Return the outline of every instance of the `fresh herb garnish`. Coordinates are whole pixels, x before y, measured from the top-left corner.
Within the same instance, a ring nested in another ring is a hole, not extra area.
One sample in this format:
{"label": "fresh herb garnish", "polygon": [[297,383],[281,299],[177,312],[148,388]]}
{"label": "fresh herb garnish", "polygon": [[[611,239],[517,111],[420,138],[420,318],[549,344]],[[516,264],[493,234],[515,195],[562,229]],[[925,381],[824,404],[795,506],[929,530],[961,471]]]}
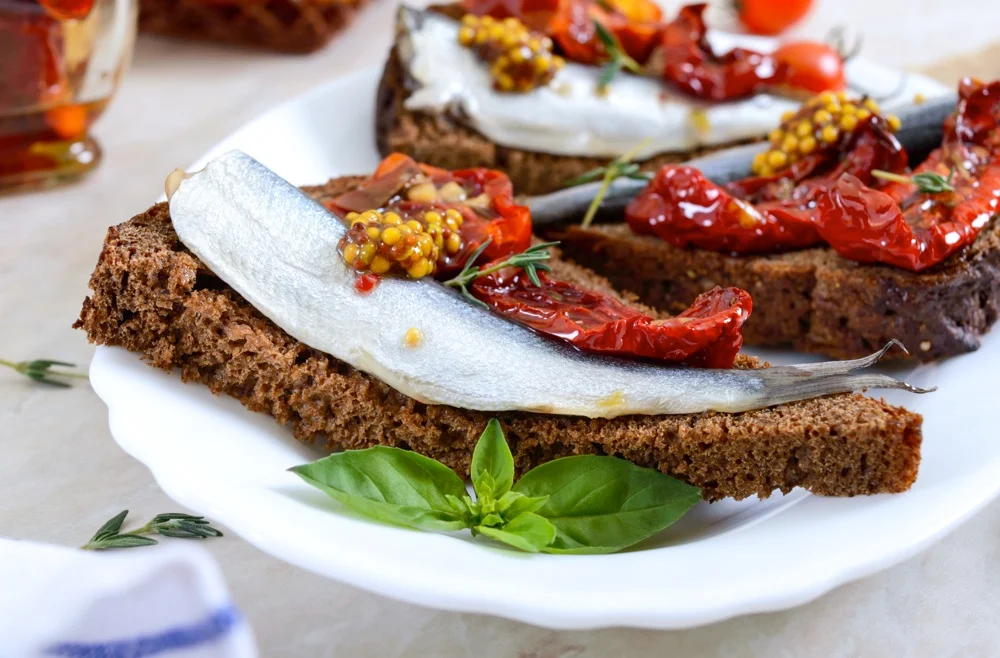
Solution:
{"label": "fresh herb garnish", "polygon": [[472,254],[467,260],[464,267],[454,278],[444,282],[444,285],[459,288],[461,294],[471,301],[484,307],[488,307],[485,303],[474,297],[468,289],[468,285],[478,278],[492,273],[507,267],[518,267],[523,269],[533,284],[537,286],[542,285],[538,275],[538,270],[549,271],[550,267],[544,262],[550,259],[551,255],[549,249],[560,243],[556,242],[547,242],[531,246],[523,252],[511,255],[507,259],[485,267],[475,267],[475,262],[491,242],[491,238],[487,238]]}
{"label": "fresh herb garnish", "polygon": [[953,181],[955,170],[951,169],[946,178],[934,172],[923,172],[910,176],[906,176],[876,169],[871,172],[873,177],[893,182],[916,185],[920,193],[934,194],[954,191]]}
{"label": "fresh herb garnish", "polygon": [[46,359],[41,359],[29,361],[15,362],[0,359],[0,366],[5,366],[37,382],[56,387],[69,387],[69,383],[52,378],[57,377],[79,378],[86,379],[87,375],[83,373],[54,369],[54,367],[77,367],[72,363]]}
{"label": "fresh herb garnish", "polygon": [[619,71],[626,69],[634,73],[643,74],[642,66],[627,54],[615,36],[610,32],[598,21],[594,19],[593,24],[598,38],[602,44],[609,59],[602,67],[597,86],[597,91],[603,93]]}
{"label": "fresh herb garnish", "polygon": [[155,539],[142,535],[157,534],[168,537],[191,539],[200,539],[223,536],[222,532],[214,528],[203,517],[180,513],[166,513],[156,515],[150,522],[135,530],[125,533],[119,532],[129,511],[124,510],[107,521],[81,549],[100,550],[154,545],[158,543]]}
{"label": "fresh herb garnish", "polygon": [[469,495],[460,477],[441,463],[407,450],[385,446],[340,453],[289,470],[352,510],[382,521],[423,530],[450,531],[469,528],[474,536],[482,534],[526,552],[595,554],[617,552],[661,531],[685,514],[701,498],[699,489],[651,469],[639,467],[623,459],[608,456],[580,455],[558,459],[534,468],[515,483],[513,457],[497,419],[490,420],[473,453],[471,471],[474,495]]}
{"label": "fresh herb garnish", "polygon": [[648,181],[652,178],[651,174],[640,171],[640,164],[631,162],[632,159],[648,145],[652,139],[648,138],[641,142],[628,152],[604,166],[595,168],[577,177],[566,182],[565,187],[571,187],[595,181],[600,178],[602,182],[583,218],[581,224],[583,228],[589,227],[593,220],[614,180],[621,177],[639,180]]}

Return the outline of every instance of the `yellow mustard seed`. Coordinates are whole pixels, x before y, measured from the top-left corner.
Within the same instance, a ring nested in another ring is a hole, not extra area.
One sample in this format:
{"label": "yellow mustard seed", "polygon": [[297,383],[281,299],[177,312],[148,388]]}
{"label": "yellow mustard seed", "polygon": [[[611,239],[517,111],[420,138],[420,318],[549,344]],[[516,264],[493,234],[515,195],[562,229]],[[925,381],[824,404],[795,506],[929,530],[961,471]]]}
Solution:
{"label": "yellow mustard seed", "polygon": [[821,109],[816,111],[813,115],[813,121],[817,124],[824,124],[828,123],[833,120],[832,114],[828,111],[824,109]]}
{"label": "yellow mustard seed", "polygon": [[897,115],[887,115],[886,120],[891,131],[896,132],[901,128],[901,122]]}
{"label": "yellow mustard seed", "polygon": [[798,146],[798,141],[796,137],[790,134],[784,138],[781,144],[781,149],[787,154],[792,154],[797,150]]}
{"label": "yellow mustard seed", "polygon": [[370,266],[370,271],[376,274],[386,274],[390,269],[392,264],[389,259],[381,255],[377,255],[373,257]]}
{"label": "yellow mustard seed", "polygon": [[796,123],[795,134],[801,138],[813,134],[814,130],[813,124],[808,120],[804,120]]}
{"label": "yellow mustard seed", "polygon": [[432,254],[434,247],[433,239],[430,235],[425,233],[420,235],[417,239],[417,243],[423,256],[427,257]]}
{"label": "yellow mustard seed", "polygon": [[859,122],[868,119],[872,114],[871,110],[865,109],[860,109],[856,112],[856,116]]}
{"label": "yellow mustard seed", "polygon": [[459,252],[461,248],[461,237],[456,233],[449,233],[445,246],[447,252],[453,255]]}
{"label": "yellow mustard seed", "polygon": [[429,261],[425,259],[421,259],[407,269],[407,274],[414,279],[419,279],[429,274],[433,267]]}
{"label": "yellow mustard seed", "polygon": [[811,153],[816,149],[817,143],[815,138],[811,136],[807,136],[802,139],[799,144],[799,150],[803,155],[807,155]]}
{"label": "yellow mustard seed", "polygon": [[349,243],[344,246],[343,251],[343,257],[346,262],[351,263],[357,259],[358,253],[358,246],[352,243]]}
{"label": "yellow mustard seed", "polygon": [[823,141],[827,143],[832,143],[836,142],[840,135],[840,134],[836,127],[827,124],[821,131],[820,136]]}
{"label": "yellow mustard seed", "polygon": [[378,239],[381,233],[380,229],[374,226],[369,226],[365,231],[368,237],[374,240]]}
{"label": "yellow mustard seed", "polygon": [[851,115],[846,115],[841,117],[840,124],[841,129],[848,132],[853,131],[857,127],[858,121],[856,117]]}
{"label": "yellow mustard seed", "polygon": [[411,327],[404,333],[403,344],[409,348],[415,348],[420,346],[425,338],[423,334],[417,327]]}
{"label": "yellow mustard seed", "polygon": [[767,156],[767,164],[775,169],[783,168],[787,162],[788,158],[784,152],[776,150],[771,150]]}
{"label": "yellow mustard seed", "polygon": [[384,229],[381,234],[381,239],[383,243],[389,246],[392,246],[398,243],[401,239],[402,235],[398,228],[391,226]]}

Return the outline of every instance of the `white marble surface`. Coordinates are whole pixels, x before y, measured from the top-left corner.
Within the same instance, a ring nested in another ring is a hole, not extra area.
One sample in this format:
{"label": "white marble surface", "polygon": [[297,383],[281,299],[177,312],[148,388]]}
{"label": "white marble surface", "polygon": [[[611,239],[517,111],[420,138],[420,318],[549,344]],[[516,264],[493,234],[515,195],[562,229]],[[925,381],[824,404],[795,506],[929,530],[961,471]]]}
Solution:
{"label": "white marble surface", "polygon": [[[678,633],[623,630],[555,632],[494,618],[441,613],[403,604],[317,577],[268,557],[233,536],[203,543],[220,561],[237,601],[252,622],[264,656],[515,656],[526,658],[668,655],[745,656],[992,656],[1000,645],[1000,565],[1000,501],[924,554],[874,577],[844,587],[793,611],[751,616]],[[71,331],[106,229],[145,209],[161,191],[164,174],[193,160],[211,144],[268,107],[332,76],[377,62],[386,48],[392,7],[387,0],[377,0],[342,38],[323,52],[304,58],[242,52],[143,38],[121,93],[95,131],[107,150],[104,164],[83,183],[44,193],[0,198],[0,358],[52,357],[87,364],[91,351],[81,332]],[[0,535],[79,545],[107,518],[126,506],[141,517],[176,508],[159,490],[146,469],[120,451],[109,436],[105,408],[84,383],[68,391],[37,387],[13,374],[0,371]],[[995,0],[827,0],[797,32],[821,36],[831,24],[842,23],[866,35],[865,55],[890,65],[925,68],[949,83],[961,72],[1000,76],[1000,50],[992,43],[1000,12]]]}

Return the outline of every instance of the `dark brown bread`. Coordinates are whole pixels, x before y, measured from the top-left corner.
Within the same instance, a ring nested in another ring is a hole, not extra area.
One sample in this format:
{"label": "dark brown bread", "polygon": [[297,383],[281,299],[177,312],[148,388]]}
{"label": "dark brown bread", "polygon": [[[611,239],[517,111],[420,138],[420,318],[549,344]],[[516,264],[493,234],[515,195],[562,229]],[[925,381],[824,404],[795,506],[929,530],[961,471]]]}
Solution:
{"label": "dark brown bread", "polygon": [[[379,151],[384,156],[393,152],[406,153],[421,162],[448,169],[486,167],[502,170],[509,175],[518,194],[537,195],[563,188],[568,181],[596,167],[607,164],[609,158],[567,157],[497,145],[475,130],[464,125],[458,117],[409,110],[402,106],[409,92],[402,64],[394,47],[389,55],[378,89],[376,107],[376,140]],[[654,171],[664,164],[683,161],[716,149],[704,149],[690,152],[661,154],[641,163],[643,170]]]}
{"label": "dark brown bread", "polygon": [[[861,265],[841,258],[830,249],[813,249],[778,255],[731,257],[706,251],[677,249],[657,239],[635,236],[623,225],[558,229],[547,236],[562,240],[566,256],[608,278],[617,289],[633,291],[644,304],[675,313],[689,305],[697,295],[717,285],[741,287],[752,294],[755,311],[744,328],[747,345],[786,346],[840,358],[852,358],[868,354],[895,338],[905,343],[912,357],[927,361],[975,350],[1000,312],[1000,222],[994,221],[971,248],[930,272],[914,274],[888,267]],[[593,158],[571,158],[507,148],[493,143],[455,118],[405,110],[403,104],[409,92],[403,68],[394,48],[389,56],[378,91],[376,131],[380,152],[402,151],[421,161],[447,168],[483,166],[503,169],[512,177],[517,194],[540,194],[560,188],[568,180],[607,161]],[[661,155],[643,164],[647,171],[697,153]],[[453,4],[434,9],[456,17]],[[899,350],[890,356],[903,358]]]}
{"label": "dark brown bread", "polygon": [[[570,454],[612,454],[672,474],[703,488],[706,498],[761,496],[802,486],[817,494],[843,496],[905,491],[914,482],[920,458],[921,416],[861,395],[839,395],[738,414],[709,413],[692,415],[595,419],[515,412],[490,414],[416,402],[368,375],[292,339],[208,271],[177,239],[163,203],[110,230],[90,284],[93,295],[85,300],[77,326],[84,329],[93,343],[124,347],[163,369],[179,368],[185,380],[200,382],[288,425],[296,437],[325,451],[383,445],[406,447],[438,459],[463,473],[467,472],[473,446],[490,416],[500,417],[520,469]],[[557,275],[606,291],[607,283],[585,270],[556,261]],[[355,178],[337,180],[309,191],[319,198],[328,197],[358,184]],[[753,359],[742,359],[742,366],[754,366]]]}
{"label": "dark brown bread", "polygon": [[298,53],[312,52],[323,46],[338,32],[345,27],[365,0],[247,0],[243,2],[226,3],[203,0],[140,0],[139,26],[141,30],[178,37],[200,39]]}
{"label": "dark brown bread", "polygon": [[658,238],[636,235],[624,224],[597,225],[585,230],[578,227],[558,228],[552,236],[563,241],[561,247],[566,257],[607,277],[616,288],[633,291],[644,304],[674,312],[688,306],[697,295],[717,285],[742,287],[753,296],[753,312],[745,327],[745,341],[751,345],[792,345],[797,349],[846,359],[868,354],[894,338],[902,341],[914,357],[926,361],[975,350],[1000,312],[1000,221],[995,219],[969,248],[932,270],[917,274],[891,267],[866,265],[843,259],[830,249],[811,249],[776,255],[736,257],[706,251],[675,248]]}

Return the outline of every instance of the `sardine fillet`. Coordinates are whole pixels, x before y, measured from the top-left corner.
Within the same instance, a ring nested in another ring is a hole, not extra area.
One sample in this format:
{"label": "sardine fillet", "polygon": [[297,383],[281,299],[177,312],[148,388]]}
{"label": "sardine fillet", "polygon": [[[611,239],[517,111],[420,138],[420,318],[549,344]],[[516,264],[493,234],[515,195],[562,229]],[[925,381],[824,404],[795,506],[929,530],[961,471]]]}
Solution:
{"label": "sardine fillet", "polygon": [[[489,414],[414,402],[374,379],[290,338],[216,278],[177,242],[165,204],[159,204],[130,221],[110,229],[77,326],[85,330],[91,342],[121,347],[140,354],[155,367],[181,370],[186,379],[207,385],[288,426],[300,440],[325,450],[366,447],[377,444],[409,447],[466,473],[474,444],[490,415],[501,418],[521,470],[566,454],[599,452],[620,455],[642,465],[657,468],[703,488],[706,498],[762,496],[800,486],[822,495],[844,496],[905,491],[914,482],[920,458],[921,417],[862,395],[844,394],[738,414],[716,413],[600,420],[526,413]],[[557,262],[558,275],[592,287],[604,285],[590,273]],[[356,178],[335,180],[310,192],[327,199],[359,183]]]}

